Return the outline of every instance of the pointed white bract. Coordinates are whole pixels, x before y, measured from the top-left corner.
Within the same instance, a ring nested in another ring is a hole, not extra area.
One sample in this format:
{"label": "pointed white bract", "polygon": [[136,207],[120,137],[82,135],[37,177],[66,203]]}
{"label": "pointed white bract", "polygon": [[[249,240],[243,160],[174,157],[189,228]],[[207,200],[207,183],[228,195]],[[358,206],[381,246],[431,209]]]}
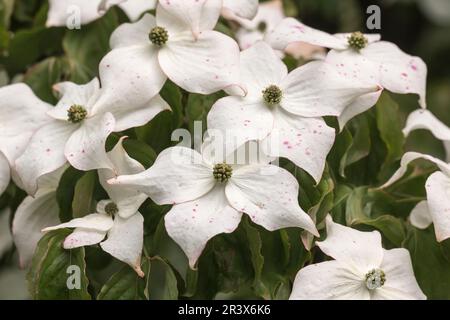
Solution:
{"label": "pointed white bract", "polygon": [[450,164],[431,156],[414,152],[406,152],[402,158],[400,168],[394,174],[381,188],[385,188],[390,186],[400,179],[407,171],[408,165],[413,161],[419,159],[424,159],[429,161],[436,165],[441,170],[434,173],[427,179],[426,184],[427,201],[419,203],[413,210],[411,214],[411,222],[417,227],[422,229],[428,227],[430,220],[433,222],[437,241],[440,242],[450,237],[450,200],[448,196],[450,189]]}
{"label": "pointed white bract", "polygon": [[56,191],[62,175],[68,166],[64,166],[57,170],[41,177],[38,182],[38,189],[34,197],[28,196],[24,199],[16,210],[12,224],[12,230],[14,242],[19,254],[19,264],[21,268],[27,268],[30,264],[37,245],[42,236],[41,229],[54,225],[60,222],[59,215],[59,206],[56,197]]}
{"label": "pointed white bract", "polygon": [[126,174],[135,174],[144,171],[144,167],[127,154],[123,146],[123,137],[107,155],[112,165],[112,169],[102,169],[98,171],[100,182],[110,197],[110,200],[103,200],[98,203],[96,212],[81,218],[74,219],[69,222],[43,229],[44,232],[65,228],[73,228],[74,230],[65,240],[63,245],[65,249],[69,249],[92,245],[99,243],[103,250],[132,267],[141,278],[145,275],[141,269],[141,255],[143,244],[143,217],[138,211],[142,203],[146,200],[147,196],[133,189],[118,185],[109,185],[106,181],[119,175]]}
{"label": "pointed white bract", "polygon": [[[16,128],[10,124],[5,124],[5,138],[0,137],[0,150],[10,157],[24,188],[30,195],[34,195],[37,190],[39,178],[60,168],[68,161],[71,165],[80,170],[92,170],[102,168],[112,168],[112,164],[105,151],[105,142],[110,133],[120,131],[147,123],[158,113],[170,107],[157,95],[143,105],[135,105],[131,100],[119,107],[117,103],[106,106],[104,104],[100,106],[97,102],[103,98],[104,93],[99,86],[99,82],[96,78],[89,83],[81,86],[67,81],[53,87],[62,97],[54,108],[37,99],[29,88],[22,84],[1,88],[0,95],[4,94],[6,100],[10,99],[11,103],[6,105],[3,109],[15,117],[11,122],[22,120]],[[22,99],[15,99],[18,90],[24,93]],[[27,124],[31,124],[22,133],[16,131]],[[124,99],[134,93],[122,94],[115,92],[116,96],[121,95]],[[23,111],[15,118],[16,109]]]}
{"label": "pointed white bract", "polygon": [[223,0],[223,9],[222,13],[226,18],[237,16],[241,18],[249,20],[254,19],[258,12],[258,0],[248,0],[244,1],[240,0]]}
{"label": "pointed white bract", "polygon": [[412,225],[417,228],[420,229],[425,229],[429,227],[432,223],[432,217],[429,210],[428,203],[426,200],[423,200],[418,203],[413,209],[410,214],[409,219]]}
{"label": "pointed white bract", "polygon": [[295,300],[367,300],[371,299],[375,300],[398,299],[405,300],[426,299],[415,278],[409,253],[406,249],[400,249],[386,250],[382,248],[381,237],[378,231],[368,232],[362,232],[333,222],[329,215],[326,220],[327,232],[327,237],[324,241],[316,242],[317,246],[326,254],[335,260],[310,265],[300,270],[296,277],[290,299]]}
{"label": "pointed white bract", "polygon": [[403,130],[404,135],[407,136],[414,130],[424,129],[430,131],[435,137],[443,142],[446,153],[446,161],[449,162],[450,160],[450,128],[436,117],[431,112],[427,110],[423,110],[419,109],[411,113],[408,117],[405,128]]}
{"label": "pointed white bract", "polygon": [[98,172],[100,183],[107,193],[109,197],[117,206],[119,211],[118,214],[121,218],[126,219],[134,215],[142,204],[148,197],[144,194],[133,189],[120,186],[111,185],[107,183],[108,180],[121,175],[137,174],[145,170],[143,166],[140,163],[129,156],[123,147],[123,143],[126,138],[122,137],[113,149],[107,154],[112,164],[112,169],[99,169]]}
{"label": "pointed white bract", "polygon": [[221,131],[229,153],[249,140],[261,140],[265,153],[273,157],[286,157],[305,170],[319,183],[325,164],[326,157],[334,142],[335,130],[326,125],[321,117],[328,115],[339,116],[346,107],[360,97],[368,93],[381,91],[377,85],[367,84],[350,78],[342,77],[334,66],[325,62],[311,62],[289,73],[285,65],[271,48],[265,42],[259,42],[241,53],[241,86],[246,89],[247,94],[243,97],[226,97],[216,102],[208,115],[208,129]]}
{"label": "pointed white bract", "polygon": [[156,18],[149,14],[144,15],[137,23],[126,23],[118,27],[111,36],[110,43],[113,50],[105,56],[100,65],[100,76],[104,93],[96,107],[101,109],[101,105],[109,105],[123,101],[116,92],[132,92],[131,99],[136,103],[143,105],[159,92],[168,77],[177,85],[190,92],[208,94],[221,90],[237,83],[239,72],[239,49],[235,41],[229,37],[213,30],[219,17],[221,8],[221,0],[188,1],[173,0],[169,2],[161,1],[157,7]]}
{"label": "pointed white bract", "polygon": [[140,174],[120,176],[108,182],[114,185],[128,187],[147,194],[158,204],[173,204],[172,208],[165,218],[166,228],[169,234],[188,256],[190,267],[194,267],[206,244],[211,238],[221,233],[231,233],[236,229],[241,220],[242,213],[246,213],[253,221],[269,230],[275,230],[288,227],[301,227],[316,235],[317,231],[311,219],[298,205],[298,184],[295,178],[287,171],[263,161],[232,162],[219,155],[212,157],[208,150],[216,151],[215,146],[210,149],[204,147],[203,155],[194,150],[183,147],[172,147],[162,152],[151,168]]}
{"label": "pointed white bract", "polygon": [[[442,171],[442,175],[438,172],[429,177],[426,185],[428,197],[433,198],[432,202],[426,201],[422,201],[417,204],[410,214],[410,220],[411,224],[420,229],[424,229],[434,222],[437,236],[441,241],[446,238],[450,237],[450,223],[446,222],[450,219],[442,210],[445,210],[445,204],[434,199],[444,192],[442,199],[446,204],[448,201],[444,191],[435,191],[439,186],[447,188],[446,177],[450,177],[449,166],[439,160],[429,156],[423,157],[437,164]],[[424,129],[430,131],[435,137],[443,142],[446,152],[446,161],[448,162],[450,158],[450,128],[436,117],[430,111],[421,109],[413,112],[409,115],[403,132],[406,137],[414,130]],[[429,210],[433,209],[433,213]],[[435,225],[439,222],[439,226]]]}
{"label": "pointed white bract", "polygon": [[[424,62],[420,58],[406,54],[394,44],[384,41],[380,41],[380,35],[374,34],[341,34],[332,35],[322,31],[311,28],[292,18],[286,18],[273,30],[267,33],[265,39],[274,49],[282,50],[291,43],[308,43],[332,49],[326,59],[332,64],[342,67],[341,73],[350,78],[361,77],[370,78],[371,82],[395,93],[406,94],[410,93],[419,95],[419,103],[422,108],[426,108],[426,86],[427,68]],[[368,109],[376,103],[376,96],[368,96],[357,104],[349,107],[349,111],[340,121],[341,127],[352,117]],[[357,42],[352,42],[356,35]]]}
{"label": "pointed white bract", "polygon": [[[332,35],[309,27],[292,18],[285,18],[282,1],[234,0],[49,0],[47,26],[76,27],[100,19],[112,6],[118,6],[132,21],[121,25],[110,36],[110,51],[99,64],[99,77],[84,85],[67,82],[56,84],[53,89],[61,96],[56,106],[42,102],[26,84],[15,84],[0,88],[0,196],[12,180],[29,194],[18,207],[12,222],[13,240],[18,250],[21,268],[29,265],[42,233],[69,227],[73,231],[64,239],[63,246],[67,250],[97,244],[107,253],[130,266],[142,278],[141,260],[144,238],[144,219],[138,210],[149,197],[158,205],[172,205],[164,220],[167,233],[187,255],[189,266],[194,270],[209,240],[220,234],[235,232],[244,214],[254,223],[270,231],[288,228],[302,228],[300,240],[310,251],[318,234],[315,209],[308,215],[299,205],[299,184],[296,177],[288,171],[271,163],[279,158],[286,158],[307,172],[319,184],[329,155],[337,132],[324,121],[325,116],[337,117],[341,131],[349,120],[372,107],[385,89],[399,94],[418,94],[420,107],[425,108],[427,67],[421,59],[404,53],[394,44],[379,40],[381,36],[357,33]],[[416,281],[408,251],[404,249],[384,250],[380,232],[363,232],[337,224],[328,215],[326,219],[327,239],[316,243],[322,252],[335,260],[309,265],[298,272],[290,299],[426,299]],[[199,150],[178,146],[161,151],[152,167],[146,169],[126,153],[126,137],[122,137],[111,151],[106,152],[106,139],[114,132],[120,132],[145,125],[159,113],[171,107],[158,95],[168,79],[186,92],[207,95],[223,90],[229,95],[216,101],[207,116],[206,140]],[[405,174],[409,163],[420,158],[431,161],[440,168],[426,182],[427,199],[418,203],[408,218],[413,226],[424,230],[433,222],[438,243],[450,237],[450,164],[428,155],[408,151],[402,158],[400,168],[382,188],[392,185]],[[69,165],[82,171],[97,170],[100,183],[108,197],[98,203],[95,212],[60,224],[56,192],[61,176]],[[410,114],[404,132],[405,136],[415,129],[428,129],[450,149],[450,129],[425,109]],[[318,59],[289,72],[282,60],[284,53],[307,59]],[[221,15],[232,22],[231,27],[240,26],[236,33],[237,41],[215,29]],[[145,13],[155,8],[155,15]],[[317,50],[324,54],[320,57],[314,54]],[[2,213],[2,227],[6,220]]]}
{"label": "pointed white bract", "polygon": [[[282,0],[270,0],[272,1],[263,2],[259,5],[256,16],[252,18],[248,18],[237,12],[235,13],[225,9],[223,14],[226,19],[235,21],[241,26],[236,32],[236,38],[241,49],[247,49],[259,41],[263,40],[266,33],[272,31],[285,17]],[[323,59],[325,56],[325,50],[321,47],[312,45],[305,43],[294,43],[289,45],[283,50],[277,50],[277,54],[281,57],[284,56],[284,52],[289,54],[297,59]],[[240,4],[247,3],[251,1],[239,1]]]}
{"label": "pointed white bract", "polygon": [[104,15],[110,7],[117,5],[123,10],[130,20],[135,21],[145,12],[155,8],[157,0],[49,0],[49,9],[46,24],[47,27],[62,27],[64,26],[71,27],[78,23],[82,25],[87,24],[98,19]]}
{"label": "pointed white bract", "polygon": [[0,106],[0,151],[6,158],[12,167],[15,161],[24,151],[34,133],[43,126],[49,123],[52,119],[46,113],[52,109],[51,105],[42,101],[34,95],[33,91],[25,84],[19,83],[0,88],[0,99],[2,102]]}

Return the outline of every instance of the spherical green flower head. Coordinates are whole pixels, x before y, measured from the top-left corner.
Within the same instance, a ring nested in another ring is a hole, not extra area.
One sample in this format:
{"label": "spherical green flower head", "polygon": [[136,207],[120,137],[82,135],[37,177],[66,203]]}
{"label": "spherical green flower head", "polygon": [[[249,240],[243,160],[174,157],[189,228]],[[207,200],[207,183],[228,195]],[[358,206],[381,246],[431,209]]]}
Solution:
{"label": "spherical green flower head", "polygon": [[105,212],[110,215],[114,215],[118,213],[119,211],[119,210],[117,206],[114,202],[109,202],[105,207]]}
{"label": "spherical green flower head", "polygon": [[353,32],[348,39],[348,43],[350,47],[358,51],[366,47],[368,43],[368,39],[360,32]]}
{"label": "spherical green flower head", "polygon": [[225,163],[220,163],[222,164],[216,164],[213,169],[213,174],[214,178],[220,182],[225,182],[229,180],[227,179],[230,179],[232,175],[232,171],[233,171],[231,166]]}
{"label": "spherical green flower head", "polygon": [[281,102],[283,94],[281,89],[278,86],[274,85],[270,85],[270,86],[263,90],[262,92],[264,101],[269,105],[271,106],[279,104]]}
{"label": "spherical green flower head", "polygon": [[74,123],[78,123],[84,120],[87,116],[87,111],[83,106],[77,105],[72,105],[68,110],[67,115],[68,113],[68,121]]}
{"label": "spherical green flower head", "polygon": [[157,26],[150,31],[149,38],[152,43],[157,46],[162,46],[168,41],[169,37],[168,31],[165,28]]}

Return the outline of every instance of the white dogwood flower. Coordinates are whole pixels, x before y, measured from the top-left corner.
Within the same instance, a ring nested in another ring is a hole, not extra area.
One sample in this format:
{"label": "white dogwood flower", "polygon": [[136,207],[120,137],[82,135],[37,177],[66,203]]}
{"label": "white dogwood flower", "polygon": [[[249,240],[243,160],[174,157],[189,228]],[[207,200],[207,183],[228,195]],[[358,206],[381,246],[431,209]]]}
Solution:
{"label": "white dogwood flower", "polygon": [[327,232],[327,237],[324,241],[316,242],[317,246],[327,255],[335,260],[310,265],[300,270],[296,277],[290,299],[295,300],[305,300],[309,299],[320,300],[367,300],[371,299],[378,300],[394,299],[405,300],[421,300],[426,299],[415,278],[409,253],[406,249],[401,248],[389,250],[383,249],[379,231],[367,232],[362,232],[333,222],[329,215],[326,220]]}
{"label": "white dogwood flower", "polygon": [[[136,99],[147,101],[158,93],[166,81],[167,77],[180,87],[190,92],[209,94],[236,84],[239,72],[239,49],[237,44],[232,38],[213,30],[218,20],[222,4],[220,0],[197,1],[193,0],[172,0],[170,1],[160,1],[156,11],[156,18],[149,14],[144,15],[138,22],[121,24],[112,34],[110,40],[110,45],[113,50],[104,57],[100,64],[100,76],[103,88],[110,92],[134,92]],[[108,99],[106,104],[113,103]]]}
{"label": "white dogwood flower", "polygon": [[[112,164],[106,154],[104,143],[111,132],[118,132],[147,123],[158,113],[169,108],[166,102],[157,96],[138,106],[133,99],[133,92],[106,92],[100,88],[98,79],[94,78],[89,84],[79,85],[69,82],[65,82],[55,85],[54,89],[62,95],[57,105],[53,108],[40,100],[27,88],[28,98],[15,100],[14,89],[6,98],[11,101],[10,106],[20,110],[20,114],[16,119],[14,114],[6,115],[14,123],[19,123],[17,127],[12,127],[8,124],[5,131],[7,135],[11,135],[27,125],[27,119],[40,111],[36,121],[44,115],[46,123],[33,133],[30,140],[30,135],[26,135],[28,144],[25,149],[21,146],[21,156],[16,159],[15,168],[23,183],[24,188],[31,196],[36,192],[39,177],[54,171],[64,165],[68,161],[76,168],[85,171],[102,168],[112,168]],[[16,137],[5,139],[4,144],[9,151],[16,147]],[[111,102],[108,106],[100,101],[106,95]]]}
{"label": "white dogwood flower", "polygon": [[[282,0],[273,0],[271,1],[264,2],[259,5],[257,14],[254,18],[250,20],[232,13],[224,15],[227,19],[236,21],[241,26],[236,33],[236,38],[242,50],[247,49],[259,41],[263,40],[265,33],[273,30],[285,17]],[[325,58],[325,50],[321,47],[312,45],[305,43],[294,43],[287,46],[284,51],[297,59],[301,58],[308,59],[321,59]],[[284,56],[283,51],[277,51],[281,58]]]}
{"label": "white dogwood flower", "polygon": [[[411,113],[408,117],[405,128],[403,130],[404,135],[407,136],[414,130],[423,129],[429,130],[436,138],[442,141],[446,152],[446,162],[450,162],[450,128],[445,124],[433,115],[430,111],[420,109]],[[430,213],[427,201],[420,201],[412,211],[409,218],[412,225],[420,229],[426,229],[433,221],[432,217]]]}
{"label": "white dogwood flower", "polygon": [[[288,45],[293,43],[304,42],[332,49],[326,59],[341,69],[339,73],[350,78],[360,78],[371,81],[392,92],[403,94],[411,93],[419,95],[419,103],[421,107],[426,108],[426,84],[427,68],[422,59],[407,54],[400,50],[395,44],[380,40],[380,34],[363,34],[359,32],[332,35],[305,25],[293,18],[286,18],[272,31],[266,34],[265,40],[275,49],[282,50]],[[349,106],[344,114],[339,118],[341,127],[351,118],[365,111],[375,104],[379,97],[379,93],[364,96],[354,105]]]}
{"label": "white dogwood flower", "polygon": [[157,0],[49,0],[49,9],[46,24],[47,27],[56,27],[65,26],[79,20],[82,25],[87,24],[103,16],[110,7],[117,5],[123,10],[132,21],[137,20],[143,13],[156,7]]}
{"label": "white dogwood flower", "polygon": [[408,117],[405,128],[403,130],[404,135],[407,136],[414,130],[423,129],[429,130],[435,137],[443,142],[444,147],[446,151],[446,161],[450,163],[450,128],[430,112],[431,111],[419,109],[411,113]]}
{"label": "white dogwood flower", "polygon": [[227,151],[231,152],[249,140],[260,140],[265,153],[273,157],[283,157],[287,158],[306,171],[318,182],[321,178],[327,155],[333,144],[335,136],[335,130],[327,125],[321,117],[326,115],[339,116],[345,108],[361,95],[371,92],[381,91],[378,86],[348,79],[340,76],[332,65],[319,61],[308,63],[288,74],[287,68],[271,47],[264,42],[259,42],[241,53],[241,85],[248,92],[245,97],[231,96],[220,99],[213,105],[207,119],[209,129],[219,130],[226,138]]}
{"label": "white dogwood flower", "polygon": [[408,164],[417,159],[425,159],[435,164],[440,170],[430,175],[426,182],[425,189],[426,187],[427,200],[419,202],[412,212],[410,218],[413,225],[421,229],[426,228],[433,222],[437,241],[441,242],[450,237],[450,199],[448,195],[450,191],[450,164],[431,156],[415,152],[407,152],[402,156],[400,167],[394,174],[381,188],[385,188],[393,184],[397,181],[407,172]]}
{"label": "white dogwood flower", "polygon": [[63,247],[69,249],[100,243],[101,248],[116,258],[128,264],[143,278],[144,274],[141,269],[141,255],[143,244],[143,217],[138,211],[139,207],[148,197],[132,189],[121,186],[107,185],[106,180],[116,176],[116,174],[135,174],[144,170],[144,167],[138,162],[128,156],[122,145],[122,138],[113,150],[108,153],[108,156],[113,165],[114,170],[108,169],[99,170],[99,178],[102,185],[108,193],[110,200],[103,200],[98,203],[96,213],[88,215],[84,217],[74,219],[69,222],[43,229],[44,232],[65,228],[74,228],[74,231],[64,240]]}
{"label": "white dogwood flower", "polygon": [[241,221],[242,213],[246,213],[254,223],[258,224],[270,231],[288,227],[300,227],[318,236],[315,225],[308,215],[299,207],[298,200],[299,186],[297,180],[287,171],[261,159],[241,164],[230,157],[212,156],[203,150],[203,155],[194,150],[184,147],[172,147],[161,152],[152,167],[144,172],[136,175],[120,176],[108,182],[112,184],[132,188],[146,194],[158,204],[173,204],[172,208],[165,218],[166,231],[183,250],[189,259],[189,265],[193,268],[209,239],[220,233],[232,233]]}

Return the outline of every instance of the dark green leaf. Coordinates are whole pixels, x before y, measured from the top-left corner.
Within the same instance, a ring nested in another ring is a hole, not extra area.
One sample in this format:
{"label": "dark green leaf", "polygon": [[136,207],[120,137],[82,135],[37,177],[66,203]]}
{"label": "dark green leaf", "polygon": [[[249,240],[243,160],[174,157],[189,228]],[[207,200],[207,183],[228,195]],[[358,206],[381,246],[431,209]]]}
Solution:
{"label": "dark green leaf", "polygon": [[441,245],[437,243],[433,228],[431,227],[426,230],[420,230],[412,227],[408,232],[408,236],[404,243],[404,247],[410,251],[415,275],[419,285],[428,299],[450,299],[450,263],[443,254]]}
{"label": "dark green leaf", "polygon": [[109,50],[109,39],[112,32],[118,25],[118,19],[114,10],[109,10],[107,14],[101,18],[90,24],[82,27],[81,29],[67,30],[63,40],[63,47],[70,65],[70,80],[77,83],[85,83],[89,81],[98,74],[98,66],[100,61],[106,54]]}
{"label": "dark green leaf", "polygon": [[[30,271],[27,277],[29,284],[30,293],[34,299],[42,300],[53,299],[91,299],[87,290],[88,280],[85,274],[84,248],[80,248],[69,250],[63,249],[62,244],[64,239],[72,232],[66,229],[48,232],[39,242],[33,259]],[[79,289],[75,288],[69,289],[68,284],[72,283],[69,277],[78,275],[77,273],[71,274],[69,267],[74,265],[80,271],[79,276]]]}
{"label": "dark green leaf", "polygon": [[72,214],[73,218],[79,218],[84,216],[95,212],[95,203],[94,192],[96,183],[97,175],[97,171],[91,171],[86,173],[76,182],[74,195],[72,203]]}
{"label": "dark green leaf", "polygon": [[[129,265],[125,266],[118,272],[113,275],[102,288],[97,297],[98,300],[147,300],[145,293],[147,282],[146,278],[140,278],[132,268]],[[144,260],[142,268],[147,278],[148,276],[149,264]]]}
{"label": "dark green leaf", "polygon": [[395,101],[391,99],[388,93],[384,92],[381,96],[376,107],[376,112],[377,126],[380,133],[380,136],[386,146],[387,154],[380,172],[379,177],[382,179],[388,177],[392,174],[392,170],[389,170],[394,163],[401,158],[404,152],[403,147],[405,140],[403,133],[402,134],[403,123],[400,118],[399,113],[399,108]]}

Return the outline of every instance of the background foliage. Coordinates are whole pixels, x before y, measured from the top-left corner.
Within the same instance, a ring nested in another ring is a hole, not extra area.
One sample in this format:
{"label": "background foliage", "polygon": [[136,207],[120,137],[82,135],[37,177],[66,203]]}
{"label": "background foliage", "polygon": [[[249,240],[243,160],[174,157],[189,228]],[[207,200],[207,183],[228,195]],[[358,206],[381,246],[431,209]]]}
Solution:
{"label": "background foliage", "polygon": [[[148,199],[139,210],[145,217],[144,279],[138,278],[132,269],[114,259],[95,246],[68,251],[60,247],[67,230],[52,232],[43,237],[36,251],[32,267],[27,276],[29,297],[39,299],[146,299],[230,298],[287,299],[290,293],[293,279],[298,270],[307,264],[328,259],[314,247],[309,253],[301,243],[301,231],[296,229],[269,232],[245,219],[234,234],[217,236],[209,242],[199,262],[198,270],[189,270],[183,251],[167,236],[162,218],[170,207],[156,205]],[[418,283],[429,299],[450,299],[450,242],[436,243],[433,226],[425,230],[414,229],[406,219],[416,203],[425,198],[424,184],[427,176],[434,168],[422,163],[415,164],[401,182],[386,190],[377,189],[395,170],[404,151],[413,150],[445,158],[444,146],[427,132],[416,131],[406,140],[402,132],[407,114],[419,107],[415,96],[400,96],[384,93],[376,107],[352,120],[338,136],[322,180],[317,186],[307,174],[286,160],[281,164],[296,176],[301,186],[299,200],[302,208],[317,216],[318,223],[330,212],[336,221],[361,230],[380,230],[385,248],[404,247],[410,251]],[[47,0],[1,0],[0,5],[0,72],[2,85],[12,81],[25,81],[40,98],[53,104],[56,100],[52,90],[52,84],[65,80],[84,83],[97,75],[99,61],[109,50],[108,40],[112,31],[128,18],[116,7],[103,17],[77,31],[63,28],[45,28]],[[293,0],[284,0],[287,14],[299,17],[305,24],[330,32],[346,32],[364,29],[367,6],[375,2],[382,7],[382,37],[399,45],[405,52],[421,56],[428,65],[428,104],[433,113],[450,126],[450,66],[447,59],[450,54],[450,20],[445,24],[425,12],[419,1]],[[174,110],[161,113],[147,125],[123,132],[131,138],[125,141],[125,149],[148,169],[160,151],[174,144],[169,137],[175,128],[193,129],[194,120],[205,120],[208,110],[223,93],[205,97],[184,92],[168,81],[161,94]],[[92,213],[96,201],[106,198],[95,172],[80,172],[70,167],[64,175],[56,192],[62,222]],[[0,298],[26,297],[19,290],[23,284],[24,273],[17,275],[11,271],[17,269],[17,254],[12,247],[0,260]],[[66,286],[65,266],[70,262],[83,267],[82,290],[68,292]],[[12,184],[0,198],[0,212],[9,206],[13,211],[26,195]],[[234,29],[222,19],[219,28],[233,34]],[[287,56],[286,61],[291,69],[303,63]],[[120,135],[115,133],[107,143],[109,149],[117,142]],[[331,118],[326,121],[337,128],[336,121]]]}

